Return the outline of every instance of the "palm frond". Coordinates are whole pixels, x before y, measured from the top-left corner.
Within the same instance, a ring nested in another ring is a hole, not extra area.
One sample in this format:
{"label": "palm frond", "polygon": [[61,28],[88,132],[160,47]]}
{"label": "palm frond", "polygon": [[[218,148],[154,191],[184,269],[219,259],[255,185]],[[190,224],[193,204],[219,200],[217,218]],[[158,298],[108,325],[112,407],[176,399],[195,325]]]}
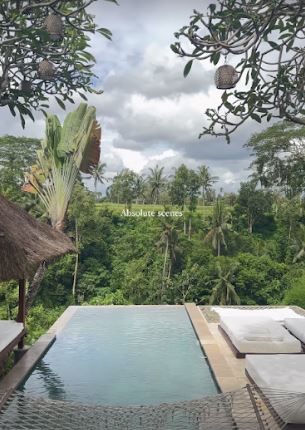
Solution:
{"label": "palm frond", "polygon": [[79,167],[80,171],[84,173],[90,173],[93,168],[98,165],[100,157],[101,128],[98,122],[95,119],[91,124],[89,131],[89,136],[87,142],[81,141],[84,143],[79,145],[79,148],[77,152],[75,157],[76,163]]}
{"label": "palm frond", "polygon": [[76,166],[72,159],[71,159],[59,167],[54,163],[52,167],[47,181],[42,188],[39,189],[38,194],[50,218],[53,228],[62,229],[62,225],[73,190],[78,171]]}
{"label": "palm frond", "polygon": [[99,161],[100,155],[101,128],[96,119],[96,110],[94,107],[90,107],[85,103],[81,103],[77,109],[67,115],[63,124],[60,142],[58,146],[58,152],[59,156],[65,159],[69,155],[73,154],[74,162],[81,172],[86,173],[90,173],[91,169],[97,165]]}

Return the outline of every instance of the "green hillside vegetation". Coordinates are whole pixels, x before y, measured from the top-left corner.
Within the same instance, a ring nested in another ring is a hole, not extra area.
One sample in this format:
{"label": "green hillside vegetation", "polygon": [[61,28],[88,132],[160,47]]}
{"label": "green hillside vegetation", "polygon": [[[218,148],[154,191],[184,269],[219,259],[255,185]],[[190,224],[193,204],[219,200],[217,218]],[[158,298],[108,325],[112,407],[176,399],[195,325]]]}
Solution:
{"label": "green hillside vegetation", "polygon": [[[171,205],[143,204],[137,204],[133,203],[131,208],[132,212],[137,212],[142,211],[158,213],[159,212],[170,211],[174,211],[178,212],[177,207]],[[122,203],[120,204],[106,201],[102,202],[95,203],[98,210],[103,209],[108,210],[112,212],[117,215],[121,215],[126,209],[126,205]],[[213,211],[213,203],[207,206],[198,205],[196,209],[196,213],[198,213],[204,217],[207,216],[211,216]],[[183,211],[182,209],[182,213],[186,213],[189,211]]]}
{"label": "green hillside vegetation", "polygon": [[[283,304],[305,306],[305,203],[303,193],[305,182],[293,169],[300,171],[301,158],[288,159],[286,166],[282,163],[280,172],[269,157],[277,157],[278,139],[273,140],[274,129],[262,136],[256,135],[249,141],[258,169],[254,165],[253,176],[234,194],[216,193],[214,189],[215,178],[211,178],[205,188],[200,181],[200,173],[209,169],[201,167],[196,172],[181,164],[169,178],[157,165],[136,187],[139,177],[133,172],[125,169],[109,182],[106,197],[87,190],[78,176],[64,221],[64,230],[76,243],[78,254],[65,256],[48,267],[39,292],[28,318],[29,333],[28,342],[32,341],[49,326],[69,304],[181,304],[188,301],[205,304],[279,305]],[[16,145],[24,138],[0,137],[0,192],[25,208],[43,222],[49,222],[49,216],[37,196],[24,193],[21,189],[23,174],[29,164],[35,161],[35,151],[39,142],[35,139],[27,140],[26,153],[6,151],[9,144]],[[17,310],[17,286],[15,282],[0,283],[0,318],[14,318]],[[127,209],[132,210],[183,212],[182,216],[129,217],[121,214]],[[279,184],[280,175],[284,168],[285,176]],[[281,135],[285,135],[285,128],[281,128]],[[263,169],[268,161],[268,170]],[[271,185],[276,181],[276,188]],[[269,186],[261,187],[266,182]]]}

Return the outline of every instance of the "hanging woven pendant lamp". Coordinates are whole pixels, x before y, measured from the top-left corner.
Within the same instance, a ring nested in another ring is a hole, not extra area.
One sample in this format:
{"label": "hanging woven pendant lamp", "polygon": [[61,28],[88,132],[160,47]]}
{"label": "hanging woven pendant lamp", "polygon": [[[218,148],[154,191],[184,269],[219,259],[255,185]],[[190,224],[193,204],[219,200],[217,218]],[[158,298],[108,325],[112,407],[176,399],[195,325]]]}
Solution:
{"label": "hanging woven pendant lamp", "polygon": [[39,77],[44,80],[52,80],[54,77],[55,73],[55,69],[54,64],[47,60],[44,60],[39,63],[38,70]]}
{"label": "hanging woven pendant lamp", "polygon": [[225,65],[220,66],[216,71],[215,76],[215,83],[217,88],[220,89],[224,90],[234,88],[238,79],[239,76],[236,70],[233,66],[225,64]]}
{"label": "hanging woven pendant lamp", "polygon": [[44,22],[44,26],[50,37],[52,41],[57,41],[62,39],[64,35],[64,27],[62,19],[59,15],[55,14],[51,14],[46,17]]}

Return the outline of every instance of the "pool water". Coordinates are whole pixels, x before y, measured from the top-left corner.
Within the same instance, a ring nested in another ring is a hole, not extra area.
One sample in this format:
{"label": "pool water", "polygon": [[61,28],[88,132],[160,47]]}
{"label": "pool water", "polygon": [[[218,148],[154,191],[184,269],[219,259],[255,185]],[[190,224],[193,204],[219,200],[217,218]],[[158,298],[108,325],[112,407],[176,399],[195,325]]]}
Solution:
{"label": "pool water", "polygon": [[203,396],[216,394],[218,390],[184,307],[180,306],[127,306],[125,307],[79,307],[62,331],[58,334],[55,342],[36,366],[21,388],[29,395],[88,404],[117,405],[144,405],[195,399]]}

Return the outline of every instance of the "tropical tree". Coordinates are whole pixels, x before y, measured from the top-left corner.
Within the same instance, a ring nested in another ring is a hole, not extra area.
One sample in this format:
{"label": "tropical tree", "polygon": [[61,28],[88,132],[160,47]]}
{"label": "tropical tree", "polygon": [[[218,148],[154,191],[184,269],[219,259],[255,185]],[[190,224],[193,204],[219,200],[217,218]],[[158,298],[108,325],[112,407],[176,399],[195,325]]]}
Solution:
{"label": "tropical tree", "polygon": [[81,183],[77,182],[75,185],[69,206],[68,213],[68,219],[69,227],[74,228],[73,237],[76,249],[75,263],[73,276],[72,291],[72,296],[75,297],[78,278],[78,274],[81,255],[86,244],[93,240],[97,236],[97,231],[95,199],[93,193],[89,192]]}
{"label": "tropical tree", "polygon": [[171,292],[172,300],[175,303],[185,303],[189,300],[191,295],[196,291],[193,290],[199,290],[201,286],[202,280],[201,276],[200,267],[197,263],[191,266],[186,268],[182,272],[175,275],[172,282],[169,284]]}
{"label": "tropical tree", "polygon": [[185,164],[181,164],[175,171],[173,176],[169,185],[169,193],[171,204],[179,206],[184,211],[187,200],[188,194],[188,181],[189,171]]}
{"label": "tropical tree", "polygon": [[39,139],[11,136],[8,135],[0,137],[0,193],[6,196],[11,200],[21,203],[26,203],[27,207],[29,202],[25,197],[20,188],[24,181],[24,175],[29,165],[31,165],[35,162],[36,156],[36,152],[40,145]]}
{"label": "tropical tree", "polygon": [[[0,70],[0,106],[7,106],[15,117],[18,111],[24,127],[26,115],[34,120],[33,111],[48,108],[50,95],[54,95],[56,100],[61,107],[65,108],[65,102],[73,102],[73,98],[76,93],[86,99],[83,92],[100,93],[92,84],[92,78],[95,76],[93,70],[95,58],[88,50],[90,46],[90,35],[97,33],[111,40],[111,32],[105,28],[99,28],[92,14],[87,11],[88,6],[97,0],[49,0],[42,2],[35,2],[31,0],[1,1],[0,14],[0,55],[1,59]],[[115,3],[117,0],[106,0]]]}
{"label": "tropical tree", "polygon": [[266,212],[270,211],[272,205],[272,201],[271,194],[263,190],[256,190],[256,184],[253,180],[249,182],[241,183],[241,185],[237,201],[237,207],[236,209],[245,214],[247,219],[248,229],[249,233],[252,234],[254,225],[259,221]]}
{"label": "tropical tree", "polygon": [[294,257],[293,261],[294,263],[300,260],[304,259],[305,253],[305,226],[302,224],[300,224],[297,233],[294,238],[292,247],[294,252]]}
{"label": "tropical tree", "polygon": [[138,200],[142,198],[144,201],[145,195],[145,191],[146,183],[144,178],[140,175],[136,175],[134,185],[134,189],[136,201],[136,204],[138,204]]}
{"label": "tropical tree", "polygon": [[286,198],[281,200],[278,209],[278,220],[282,222],[288,229],[288,240],[290,241],[297,233],[299,229],[302,218],[303,212],[304,206],[303,208],[303,203],[299,196],[292,199],[288,199]]}
{"label": "tropical tree", "polygon": [[245,146],[251,150],[251,155],[255,158],[250,167],[253,171],[252,177],[264,187],[276,188],[284,192],[288,197],[292,197],[304,191],[305,187],[305,127],[285,121],[277,123],[263,131],[252,135],[250,139]]}
{"label": "tropical tree", "polygon": [[235,264],[228,268],[226,267],[222,267],[218,260],[216,264],[217,272],[217,277],[210,282],[214,285],[210,299],[210,304],[224,305],[240,304],[240,299],[238,295],[235,290],[234,281],[234,275],[238,266],[239,265]]}
{"label": "tropical tree", "polygon": [[133,201],[136,197],[136,181],[137,177],[136,173],[129,169],[125,168],[113,178],[113,184],[108,188],[108,193],[112,198],[116,199],[118,204],[121,200],[124,202],[126,207],[130,209]]}
{"label": "tropical tree", "polygon": [[97,165],[92,167],[90,171],[90,173],[94,181],[95,194],[96,192],[97,194],[97,185],[99,184],[103,184],[109,180],[105,177],[106,163],[97,162],[99,163]]}
{"label": "tropical tree", "polygon": [[205,199],[207,192],[211,190],[213,186],[214,183],[218,181],[219,178],[216,176],[212,176],[209,171],[208,167],[204,165],[200,165],[202,166],[199,166],[197,171],[199,178],[201,188],[202,204],[204,204]]}
{"label": "tropical tree", "polygon": [[218,197],[213,208],[212,225],[210,230],[204,238],[205,243],[211,242],[213,248],[216,252],[218,257],[220,256],[221,252],[221,247],[223,246],[227,248],[225,237],[226,232],[230,229],[229,218],[228,213],[226,209],[222,200]]}
{"label": "tropical tree", "polygon": [[187,191],[188,203],[189,215],[188,232],[188,236],[189,240],[191,239],[192,229],[192,219],[193,215],[196,210],[198,202],[198,198],[200,185],[199,178],[197,174],[194,170],[189,170],[188,172],[187,183]]}
{"label": "tropical tree", "polygon": [[[24,191],[36,194],[40,200],[54,229],[62,231],[64,227],[64,221],[77,177],[79,172],[90,173],[92,168],[98,164],[100,153],[101,128],[96,120],[95,107],[88,107],[86,103],[81,103],[77,109],[67,115],[62,126],[56,115],[48,115],[46,121],[46,137],[41,143],[41,149],[37,151],[37,162],[26,175],[27,183],[23,186]],[[46,268],[43,264],[37,271],[31,284],[27,299],[27,309],[31,306],[40,286]]]}
{"label": "tropical tree", "polygon": [[278,190],[273,190],[272,193],[272,208],[275,214],[276,219],[280,213],[280,210],[285,203],[286,203],[286,199],[282,192]]}
{"label": "tropical tree", "polygon": [[[194,170],[188,168],[183,164],[176,169],[171,181],[169,184],[169,195],[171,203],[178,206],[183,210],[185,209],[186,205],[188,205],[189,213],[187,217],[188,219],[188,234],[190,239],[192,227],[192,216],[196,209],[198,202],[198,197],[200,185],[199,178],[197,174]],[[186,235],[186,221],[184,217],[184,232]]]}
{"label": "tropical tree", "polygon": [[228,206],[233,207],[235,204],[237,200],[237,194],[230,192],[232,193],[224,193],[223,199],[224,201]]}
{"label": "tropical tree", "polygon": [[292,287],[287,290],[286,290],[283,302],[286,305],[291,305],[298,306],[302,308],[305,308],[305,287],[304,289],[305,281],[305,276],[303,273],[303,276],[293,279]]}
{"label": "tropical tree", "polygon": [[151,191],[151,196],[155,204],[159,203],[161,191],[163,190],[166,182],[166,179],[163,174],[164,168],[165,167],[160,167],[157,165],[153,168],[149,168],[150,173],[147,179],[148,184],[150,185]]}
{"label": "tropical tree", "polygon": [[162,277],[162,287],[160,293],[162,299],[164,289],[166,282],[170,279],[173,265],[176,260],[176,255],[178,248],[178,233],[172,224],[164,223],[162,232],[158,242],[156,246],[164,251],[164,255]]}
{"label": "tropical tree", "polygon": [[[234,91],[223,93],[221,104],[215,109],[208,108],[205,113],[210,123],[203,130],[202,135],[226,136],[229,142],[229,135],[249,119],[261,122],[264,117],[268,120],[281,117],[289,121],[305,125],[304,115],[305,111],[304,86],[305,80],[304,53],[299,42],[305,37],[304,19],[305,13],[305,5],[303,0],[223,0],[209,5],[204,12],[195,10],[188,25],[181,28],[175,35],[178,41],[171,46],[172,50],[180,56],[190,58],[184,69],[185,77],[189,72],[194,60],[208,61],[216,66],[223,57],[224,61],[223,68],[217,71],[216,80],[220,89],[229,89],[240,83],[240,87]],[[236,67],[226,64],[227,56]]]}
{"label": "tropical tree", "polygon": [[64,220],[75,182],[79,172],[90,173],[99,160],[100,152],[100,148],[101,128],[96,120],[95,107],[88,107],[86,103],[81,103],[77,109],[67,115],[62,126],[56,115],[48,115],[46,121],[46,134],[45,139],[41,141],[41,149],[37,151],[37,164],[32,166],[30,172],[26,174],[26,183],[23,188],[24,191],[37,194],[49,217],[52,227],[57,230],[63,230],[64,226]]}
{"label": "tropical tree", "polygon": [[106,195],[108,199],[112,202],[118,203],[119,205],[122,196],[121,195],[120,185],[118,177],[119,177],[119,173],[116,175],[111,179],[112,183],[111,185],[107,187],[106,191]]}

